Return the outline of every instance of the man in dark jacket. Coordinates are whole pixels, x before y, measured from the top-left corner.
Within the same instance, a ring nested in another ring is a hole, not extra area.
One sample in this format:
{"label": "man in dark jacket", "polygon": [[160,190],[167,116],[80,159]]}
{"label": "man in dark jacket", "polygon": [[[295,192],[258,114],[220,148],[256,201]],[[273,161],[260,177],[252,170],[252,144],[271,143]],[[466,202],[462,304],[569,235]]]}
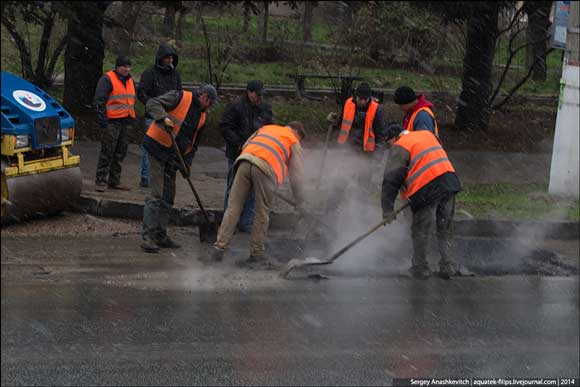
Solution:
{"label": "man in dark jacket", "polygon": [[406,130],[410,131],[417,130],[429,130],[438,137],[439,135],[438,126],[433,111],[433,104],[422,95],[417,96],[414,91],[414,90],[406,86],[400,86],[395,92],[394,97],[394,101],[405,114],[402,127]]}
{"label": "man in dark jacket", "polygon": [[[203,85],[195,92],[174,90],[155,98],[149,99],[146,106],[146,111],[154,121],[148,129],[143,141],[143,147],[150,156],[151,170],[151,191],[145,200],[142,235],[143,242],[140,247],[147,253],[157,253],[160,247],[169,248],[180,248],[179,244],[170,239],[166,231],[175,195],[176,172],[179,168],[182,175],[188,176],[191,163],[198,147],[199,142],[205,128],[206,114],[210,107],[218,103],[217,89],[210,85]],[[175,136],[175,142],[184,158],[186,165],[185,170],[179,163],[170,133],[172,131]]]}
{"label": "man in dark jacket", "polygon": [[131,65],[130,59],[126,56],[118,56],[116,61],[114,69],[103,75],[98,81],[94,97],[94,102],[97,112],[97,121],[101,131],[101,146],[96,173],[96,191],[103,192],[107,189],[129,190],[129,188],[120,184],[122,162],[127,154],[128,144],[128,129],[134,128],[135,120],[135,89],[133,80],[130,73]]}
{"label": "man in dark jacket", "polygon": [[413,251],[411,273],[415,278],[426,279],[432,274],[427,259],[431,229],[436,225],[439,252],[440,256],[438,276],[447,280],[454,275],[460,275],[459,267],[455,263],[450,252],[452,240],[452,224],[455,206],[455,196],[461,189],[461,185],[453,167],[436,136],[428,130],[407,131],[398,126],[391,126],[393,138],[383,178],[381,199],[384,219],[389,219],[388,224],[394,220],[393,206],[398,192],[401,189],[401,196],[410,201],[413,217],[411,229],[412,233]]}
{"label": "man in dark jacket", "polygon": [[[236,102],[229,105],[223,113],[220,123],[220,128],[226,143],[226,154],[228,169],[227,183],[224,202],[224,209],[227,209],[229,195],[233,181],[233,173],[232,173],[234,162],[241,152],[242,147],[246,141],[253,133],[264,125],[273,123],[272,118],[273,115],[271,106],[263,101],[263,83],[258,80],[248,82],[245,94],[239,98]],[[238,227],[241,231],[246,232],[250,230],[252,225],[255,205],[255,195],[252,191],[245,204],[239,222]]]}
{"label": "man in dark jacket", "polygon": [[[182,84],[180,76],[176,69],[178,62],[178,56],[175,50],[167,44],[159,44],[159,47],[156,56],[154,65],[144,71],[139,82],[137,93],[139,101],[145,106],[150,98],[154,98],[173,90],[182,90]],[[140,186],[145,188],[149,186],[149,160],[146,152],[142,149],[141,172],[141,179]],[[152,119],[150,115],[146,113],[145,120],[145,126],[146,130],[150,126]]]}
{"label": "man in dark jacket", "polygon": [[[336,148],[333,152],[334,156],[339,160],[335,165],[333,171],[329,171],[332,175],[332,186],[327,203],[327,211],[334,212],[348,208],[353,208],[344,201],[355,198],[360,203],[368,202],[369,194],[377,189],[372,187],[373,175],[377,174],[383,153],[383,149],[387,138],[387,132],[384,125],[384,115],[382,106],[372,95],[372,90],[367,83],[361,83],[357,88],[353,97],[348,98],[345,102],[340,116],[337,122],[339,129],[339,135],[337,141],[341,146]],[[334,113],[328,116],[329,121],[334,119]],[[346,219],[351,215],[346,214]]]}

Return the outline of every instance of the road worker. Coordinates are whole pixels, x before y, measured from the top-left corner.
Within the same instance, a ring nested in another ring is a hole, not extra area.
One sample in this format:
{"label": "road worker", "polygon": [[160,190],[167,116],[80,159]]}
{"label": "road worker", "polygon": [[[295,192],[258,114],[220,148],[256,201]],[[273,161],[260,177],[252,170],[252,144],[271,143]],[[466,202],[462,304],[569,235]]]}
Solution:
{"label": "road worker", "polygon": [[[226,155],[228,172],[224,203],[224,210],[226,209],[233,180],[233,166],[236,159],[241,153],[242,147],[247,140],[253,133],[264,125],[273,123],[272,106],[263,100],[264,88],[263,82],[259,80],[248,81],[245,93],[234,102],[227,106],[220,120],[220,128],[226,144]],[[249,232],[253,221],[255,202],[255,195],[251,193],[245,205],[239,221],[238,228],[241,232]]]}
{"label": "road worker", "polygon": [[122,163],[127,154],[128,146],[128,130],[134,129],[136,116],[135,109],[135,87],[133,79],[130,73],[131,63],[129,57],[122,55],[117,57],[114,69],[110,70],[99,79],[95,92],[94,100],[97,112],[97,121],[101,131],[101,145],[96,172],[95,187],[96,192],[103,192],[108,189],[123,190],[130,190],[129,188],[121,184]]}
{"label": "road worker", "polygon": [[[219,101],[216,89],[211,85],[205,84],[194,92],[179,90],[170,91],[158,97],[150,98],[146,105],[146,112],[153,120],[147,131],[143,141],[143,147],[150,157],[150,183],[151,189],[145,200],[143,219],[142,237],[143,241],[140,248],[149,253],[157,253],[160,247],[165,248],[177,248],[181,246],[168,236],[166,231],[175,196],[176,174],[178,169],[184,177],[189,176],[190,166],[205,128],[207,111]],[[170,132],[174,133],[176,143],[185,161],[185,171],[179,161]]]}
{"label": "road worker", "polygon": [[432,275],[427,259],[430,236],[434,223],[436,226],[438,245],[440,256],[438,276],[447,279],[459,273],[459,268],[455,263],[451,254],[452,232],[452,224],[455,207],[455,197],[462,187],[454,169],[438,139],[430,130],[404,130],[394,132],[383,178],[381,200],[384,219],[389,219],[389,223],[394,220],[393,206],[398,192],[401,189],[401,197],[410,201],[413,216],[411,229],[413,246],[412,266],[410,272],[414,278],[425,279]]}
{"label": "road worker", "polygon": [[277,267],[276,262],[266,256],[264,244],[269,224],[269,212],[272,206],[273,197],[276,187],[281,185],[288,175],[299,213],[304,212],[304,164],[301,143],[306,135],[302,122],[293,121],[285,126],[275,125],[266,125],[254,133],[246,142],[240,155],[234,163],[234,179],[231,189],[227,207],[218,234],[217,240],[210,255],[207,260],[211,262],[221,261],[226,249],[232,238],[242,210],[247,199],[251,192],[255,192],[256,204],[250,240],[250,254],[248,259],[238,262],[243,265],[258,263],[268,268]]}
{"label": "road worker", "polygon": [[394,97],[394,101],[405,114],[402,127],[407,131],[422,130],[427,130],[431,132],[436,136],[439,137],[439,129],[433,111],[433,104],[422,95],[417,96],[414,91],[414,90],[406,86],[400,86],[395,92]]}

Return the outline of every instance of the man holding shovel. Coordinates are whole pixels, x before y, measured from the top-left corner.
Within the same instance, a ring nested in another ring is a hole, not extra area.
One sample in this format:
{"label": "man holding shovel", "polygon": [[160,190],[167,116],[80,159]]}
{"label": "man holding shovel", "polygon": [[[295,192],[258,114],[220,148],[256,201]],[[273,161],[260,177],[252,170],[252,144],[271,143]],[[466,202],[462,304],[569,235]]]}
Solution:
{"label": "man holding shovel", "polygon": [[452,234],[452,223],[455,205],[455,196],[462,188],[453,166],[449,160],[438,139],[431,131],[426,130],[402,131],[402,127],[393,125],[391,129],[390,149],[383,180],[381,201],[383,210],[383,218],[389,219],[388,224],[394,220],[393,206],[398,192],[401,189],[401,198],[409,200],[413,216],[411,229],[412,233],[413,251],[411,273],[414,278],[427,279],[431,274],[427,258],[427,253],[431,231],[435,222],[440,256],[438,276],[445,279],[458,274],[458,269],[450,253]]}
{"label": "man holding shovel", "polygon": [[277,266],[265,254],[264,242],[267,233],[269,222],[269,215],[276,185],[280,186],[288,175],[299,213],[304,211],[303,205],[304,199],[304,166],[301,142],[305,136],[304,127],[302,123],[295,121],[284,126],[276,125],[266,125],[257,131],[248,139],[234,165],[234,179],[230,193],[228,204],[211,255],[205,261],[217,262],[222,260],[225,250],[232,238],[237,224],[248,196],[253,191],[256,196],[256,204],[250,242],[250,255],[248,259],[239,263],[246,265],[256,263],[271,267]]}
{"label": "man holding shovel", "polygon": [[[179,244],[170,239],[166,231],[175,196],[176,174],[178,169],[185,178],[189,176],[190,165],[197,150],[201,135],[205,127],[207,110],[218,102],[217,90],[211,85],[202,85],[196,92],[177,90],[170,91],[158,97],[149,99],[146,105],[146,113],[154,120],[147,130],[143,143],[143,147],[148,153],[150,157],[150,181],[151,191],[145,200],[142,235],[143,242],[140,247],[147,253],[157,253],[160,247],[167,248],[180,248]],[[181,163],[174,147],[177,146],[185,162]],[[174,134],[175,142],[170,134]]]}

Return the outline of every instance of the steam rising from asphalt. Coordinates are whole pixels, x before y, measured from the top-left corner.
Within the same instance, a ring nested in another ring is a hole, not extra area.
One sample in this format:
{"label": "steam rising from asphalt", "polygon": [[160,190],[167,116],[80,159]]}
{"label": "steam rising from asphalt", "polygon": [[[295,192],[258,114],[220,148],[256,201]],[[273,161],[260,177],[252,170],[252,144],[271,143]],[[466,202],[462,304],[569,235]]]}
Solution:
{"label": "steam rising from asphalt", "polygon": [[[382,179],[387,151],[379,150],[373,155],[362,154],[347,147],[329,149],[325,160],[320,188],[309,200],[315,213],[320,214],[326,210],[328,215],[322,219],[336,230],[336,237],[326,237],[329,248],[326,255],[329,256],[349,243],[381,221],[382,217],[382,209],[380,201]],[[354,273],[371,273],[377,269],[381,272],[398,272],[410,266],[409,256],[401,256],[400,251],[410,250],[405,246],[410,246],[409,212],[405,211],[391,224],[381,228],[338,258],[332,269]],[[315,187],[320,169],[322,152],[316,152],[306,161],[311,165],[306,170],[308,187]],[[369,186],[364,186],[365,178],[370,173],[371,177]],[[325,256],[317,258],[325,259]]]}

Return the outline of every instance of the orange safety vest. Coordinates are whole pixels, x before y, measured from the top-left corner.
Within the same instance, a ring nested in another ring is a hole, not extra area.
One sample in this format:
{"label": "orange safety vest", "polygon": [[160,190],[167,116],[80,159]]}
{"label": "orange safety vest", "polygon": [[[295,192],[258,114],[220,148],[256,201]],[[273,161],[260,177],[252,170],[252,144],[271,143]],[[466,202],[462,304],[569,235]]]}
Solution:
{"label": "orange safety vest", "polygon": [[[363,148],[365,152],[371,152],[375,150],[375,135],[373,129],[373,123],[379,103],[372,99],[367,111],[365,122],[363,140]],[[351,96],[345,103],[340,131],[337,142],[341,144],[346,143],[355,117],[356,105]]]}
{"label": "orange safety vest", "polygon": [[[168,112],[169,117],[174,124],[173,132],[175,136],[177,136],[187,115],[192,102],[193,96],[192,92],[187,91],[183,91],[183,96],[176,108]],[[153,121],[147,130],[146,134],[167,148],[172,148],[172,139],[169,133],[166,132],[162,127],[163,123],[158,123]],[[206,117],[206,112],[202,112],[195,132],[191,142],[184,154],[188,154],[192,149],[197,137],[200,128],[204,125]]]}
{"label": "orange safety vest", "polygon": [[435,134],[438,138],[438,126],[434,114],[430,108],[426,107],[421,107],[412,114],[405,129],[411,132],[413,131],[414,121],[418,113],[422,111],[426,111],[433,119],[435,123]]}
{"label": "orange safety vest", "polygon": [[134,118],[136,117],[135,108],[135,88],[133,79],[130,77],[124,85],[113,69],[105,73],[112,83],[113,89],[108,98],[106,105],[106,115],[108,119],[116,119],[129,117]]}
{"label": "orange safety vest", "polygon": [[407,173],[401,194],[402,198],[407,199],[423,187],[436,178],[448,172],[455,172],[454,168],[448,158],[440,143],[432,132],[425,130],[420,130],[403,134],[396,140],[395,144],[410,152],[410,162],[407,169]]}
{"label": "orange safety vest", "polygon": [[276,175],[278,184],[281,185],[285,177],[288,173],[289,162],[291,155],[291,147],[295,144],[299,143],[298,139],[291,128],[286,126],[272,125],[265,125],[257,131],[251,136],[242,150],[242,154],[251,154],[264,160],[271,166]]}

